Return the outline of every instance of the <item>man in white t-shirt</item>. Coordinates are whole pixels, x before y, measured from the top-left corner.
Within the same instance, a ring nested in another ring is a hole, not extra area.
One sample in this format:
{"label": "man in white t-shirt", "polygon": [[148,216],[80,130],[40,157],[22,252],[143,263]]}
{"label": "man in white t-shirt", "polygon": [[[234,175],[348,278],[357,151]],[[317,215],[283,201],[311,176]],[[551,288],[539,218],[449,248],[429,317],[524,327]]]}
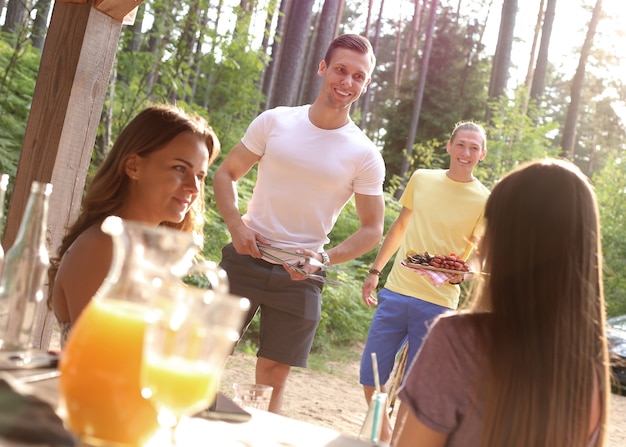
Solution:
{"label": "man in white t-shirt", "polygon": [[[303,273],[262,254],[257,245],[265,245],[309,255],[326,265],[342,263],[362,255],[375,248],[382,238],[384,221],[384,202],[382,188],[385,172],[384,163],[377,148],[349,118],[350,105],[367,89],[375,63],[372,47],[367,39],[357,35],[348,34],[337,37],[330,45],[324,59],[319,63],[318,74],[324,81],[314,104],[296,107],[279,107],[264,112],[252,122],[241,141],[235,145],[216,172],[213,183],[216,204],[231,234],[232,242],[223,248],[221,265],[228,274],[232,293],[249,298],[252,306],[246,325],[261,308],[259,346],[255,381],[274,387],[269,410],[276,413],[280,411],[285,385],[291,366],[305,367],[321,313],[322,283],[306,277]],[[361,226],[353,235],[326,252],[324,246],[341,210],[353,195]],[[258,167],[256,184],[245,214],[241,217],[237,203],[236,184],[256,163]],[[323,274],[307,260],[300,267],[307,273]]]}

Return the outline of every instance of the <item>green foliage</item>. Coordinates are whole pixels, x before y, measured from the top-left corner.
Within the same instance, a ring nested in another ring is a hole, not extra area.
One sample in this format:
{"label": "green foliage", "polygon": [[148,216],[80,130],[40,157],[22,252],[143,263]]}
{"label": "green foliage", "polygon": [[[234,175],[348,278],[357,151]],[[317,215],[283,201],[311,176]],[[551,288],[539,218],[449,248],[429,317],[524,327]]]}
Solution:
{"label": "green foliage", "polygon": [[599,205],[602,229],[602,242],[605,266],[604,271],[604,286],[607,309],[609,316],[613,315],[626,314],[626,237],[626,226],[624,219],[626,212],[626,164],[623,159],[611,157],[602,170],[594,178]]}
{"label": "green foliage", "polygon": [[263,61],[261,56],[258,52],[247,51],[239,45],[232,44],[224,48],[224,59],[218,63],[214,61],[209,57],[204,57],[201,79],[210,79],[210,82],[202,82],[197,94],[198,98],[206,98],[206,107],[212,123],[225,150],[229,150],[241,139],[249,122],[255,117],[258,112],[263,96],[258,87],[259,76],[263,69]]}
{"label": "green foliage", "polygon": [[[428,150],[421,153],[417,150],[417,158],[412,159],[412,169],[425,168],[445,167],[446,153],[445,144],[436,145],[436,141],[447,142],[451,131],[457,122],[463,120],[481,120],[486,109],[486,89],[489,77],[489,63],[474,56],[480,52],[479,44],[480,36],[475,27],[455,18],[454,13],[444,6],[436,21],[436,32],[434,36],[415,141],[418,147],[424,144],[423,149],[434,149],[429,157],[424,157]],[[383,138],[383,151],[388,173],[387,182],[397,176],[403,176],[401,167],[406,155],[406,144],[409,126],[415,103],[415,88],[417,84],[417,73],[408,76],[400,87],[398,98],[394,101],[387,101],[383,111],[385,134]]]}
{"label": "green foliage", "polygon": [[345,284],[344,286],[326,286],[323,293],[321,321],[314,341],[313,350],[318,351],[323,350],[331,345],[348,345],[359,339],[364,339],[368,329],[373,311],[365,306],[361,297],[361,286],[364,278],[363,274],[358,274],[351,269],[345,272],[340,272],[330,275]]}
{"label": "green foliage", "polygon": [[1,39],[0,44],[0,172],[9,174],[14,180],[20,153],[26,124],[28,117],[38,71],[40,56],[39,51],[28,45],[17,49],[10,45],[7,40]]}
{"label": "green foliage", "polygon": [[405,149],[402,154],[403,158],[408,159],[408,170],[405,177],[398,174],[391,174],[388,170],[385,188],[389,193],[395,197],[400,197],[405,185],[412,174],[415,170],[420,168],[439,169],[445,169],[449,164],[449,157],[446,151],[446,142],[442,143],[435,139],[420,143],[414,144],[410,156]]}
{"label": "green foliage", "polygon": [[487,155],[476,171],[476,176],[487,186],[491,188],[497,180],[510,170],[521,163],[538,158],[551,157],[557,157],[559,153],[559,148],[555,146],[548,136],[559,126],[554,122],[549,122],[540,125],[535,123],[534,116],[538,111],[531,105],[525,114],[522,105],[525,101],[524,92],[518,91],[514,100],[503,97],[496,103],[490,105],[492,112],[492,121],[490,126],[485,126],[488,134]]}
{"label": "green foliage", "polygon": [[[195,2],[175,2],[171,0],[148,0],[144,5],[155,20],[153,29],[143,32],[140,51],[128,51],[131,27],[123,27],[113,78],[105,107],[112,107],[111,133],[113,140],[130,119],[150,102],[175,102],[206,117],[214,128],[222,144],[222,157],[239,141],[264,99],[259,87],[262,73],[267,63],[267,55],[254,49],[247,15],[254,12],[236,8],[239,19],[232,31],[218,31],[217,7],[207,0]],[[463,120],[481,121],[486,110],[490,63],[481,46],[482,30],[475,20],[460,16],[446,5],[440,5],[416,139],[409,157],[406,141],[414,104],[417,72],[404,71],[402,85],[395,89],[395,53],[397,28],[380,36],[377,68],[370,89],[372,93],[366,131],[381,146],[387,168],[385,234],[402,208],[393,197],[403,186],[401,169],[408,156],[408,175],[416,168],[445,168],[449,162],[445,146],[454,123]],[[589,73],[586,82],[587,88],[574,161],[586,172],[593,173],[601,209],[603,230],[602,237],[605,260],[605,288],[609,314],[626,313],[626,242],[623,218],[625,214],[626,169],[623,160],[625,128],[604,93],[602,82]],[[569,95],[568,77],[549,71],[541,105],[524,107],[526,100],[521,90],[490,105],[494,121],[488,126],[488,155],[475,174],[488,186],[494,185],[503,174],[523,161],[558,154],[560,145],[559,124],[564,119]],[[41,55],[16,36],[1,35],[0,40],[0,171],[15,176]],[[374,250],[344,265],[345,270],[328,274],[346,285],[340,287],[326,286],[323,295],[322,317],[314,344],[315,352],[365,339],[373,310],[365,307],[361,298],[361,284],[378,250]],[[207,181],[206,191],[207,203],[203,258],[217,262],[221,259],[221,247],[230,241],[230,235],[213,202],[211,184]],[[330,236],[329,248],[346,239],[360,226],[352,200],[347,204]],[[367,2],[352,0],[345,5],[342,33],[353,28],[362,29],[358,12],[367,9]],[[256,173],[252,172],[238,182],[240,209],[244,211],[253,189]],[[240,348],[253,352],[259,323],[255,320]],[[402,27],[402,45],[408,42],[408,27]],[[388,262],[379,284],[384,285],[390,266]],[[100,159],[97,153],[92,161],[91,172],[98,166]],[[360,109],[351,116],[360,123]],[[219,159],[208,174],[211,179]],[[418,69],[420,49],[415,62]]]}

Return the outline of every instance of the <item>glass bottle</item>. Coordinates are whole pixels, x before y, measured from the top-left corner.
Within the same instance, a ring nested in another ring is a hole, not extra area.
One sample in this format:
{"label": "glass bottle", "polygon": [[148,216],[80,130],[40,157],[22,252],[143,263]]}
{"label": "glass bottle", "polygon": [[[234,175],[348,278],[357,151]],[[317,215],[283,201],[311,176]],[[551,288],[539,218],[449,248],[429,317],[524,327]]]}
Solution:
{"label": "glass bottle", "polygon": [[387,393],[378,391],[374,391],[369,405],[367,414],[360,432],[358,439],[370,442],[375,446],[381,445],[380,440],[383,418],[388,407],[387,402]]}
{"label": "glass bottle", "polygon": [[[163,227],[152,227],[110,216],[103,221],[101,227],[103,232],[113,237],[113,256],[110,269],[102,285],[85,308],[71,330],[60,361],[60,407],[67,426],[86,443],[111,446],[124,445],[143,445],[158,429],[157,413],[152,404],[141,396],[140,374],[147,313],[156,306],[170,302],[187,287],[181,279],[192,269],[194,257],[200,247],[201,240],[188,233]],[[224,292],[228,290],[225,272],[214,265],[206,271],[214,290]],[[210,269],[213,273],[213,278],[208,274]]]}
{"label": "glass bottle", "polygon": [[49,264],[48,252],[46,246],[46,235],[49,197],[52,190],[52,184],[33,181],[27,203],[15,241],[6,254],[2,271],[0,275],[0,328],[1,332],[0,349],[9,351],[30,350],[35,347],[34,324],[42,306],[47,305],[44,296],[44,280]]}

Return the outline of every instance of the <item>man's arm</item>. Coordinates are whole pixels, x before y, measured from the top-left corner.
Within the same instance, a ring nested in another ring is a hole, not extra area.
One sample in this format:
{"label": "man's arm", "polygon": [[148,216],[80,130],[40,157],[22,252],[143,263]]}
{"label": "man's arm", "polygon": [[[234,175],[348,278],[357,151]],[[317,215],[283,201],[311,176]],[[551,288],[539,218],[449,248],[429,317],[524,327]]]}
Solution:
{"label": "man's arm", "polygon": [[398,249],[406,232],[407,227],[412,213],[411,209],[403,207],[395,222],[391,226],[378,253],[371,267],[380,271],[383,269],[389,260],[395,253]]}
{"label": "man's arm", "polygon": [[357,214],[360,222],[360,227],[356,232],[344,241],[328,251],[332,265],[348,261],[358,257],[376,248],[381,241],[384,229],[384,215],[385,209],[384,198],[382,194],[377,196],[359,194],[355,194],[355,202]]}
{"label": "man's arm", "polygon": [[237,181],[247,173],[259,161],[260,157],[247,149],[243,143],[239,142],[232,149],[216,171],[213,181],[214,196],[217,208],[224,220],[231,235],[233,244],[237,252],[241,254],[248,254],[257,258],[261,257],[257,244],[258,235],[249,229],[243,222],[238,208]]}
{"label": "man's arm", "polygon": [[[412,214],[412,210],[404,206],[399,215],[391,226],[375,259],[371,267],[373,270],[382,271],[389,260],[398,249],[406,232],[409,221]],[[362,295],[364,302],[367,306],[376,305],[377,301],[373,294],[374,289],[378,286],[379,275],[371,273],[367,276],[362,287]]]}

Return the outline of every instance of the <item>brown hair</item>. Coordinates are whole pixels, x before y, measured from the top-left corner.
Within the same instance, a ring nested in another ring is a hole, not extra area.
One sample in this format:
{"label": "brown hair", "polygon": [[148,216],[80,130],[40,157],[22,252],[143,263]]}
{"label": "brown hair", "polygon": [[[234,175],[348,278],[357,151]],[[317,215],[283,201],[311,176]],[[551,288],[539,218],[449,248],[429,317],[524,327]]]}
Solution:
{"label": "brown hair", "polygon": [[[209,166],[220,152],[220,143],[214,131],[200,115],[188,113],[176,105],[158,104],[145,108],[122,130],[104,161],[97,171],[87,190],[82,202],[81,213],[76,220],[69,228],[58,249],[56,258],[52,258],[48,272],[50,292],[62,257],[78,236],[93,225],[119,210],[127,199],[130,180],[125,171],[126,160],[133,154],[145,156],[161,148],[181,133],[188,132],[201,136],[205,140],[209,155]],[[204,221],[204,191],[201,187],[199,196],[180,223],[162,223],[162,225],[171,227],[184,231],[201,234]],[[48,306],[50,306],[50,294],[49,292]]]}
{"label": "brown hair", "polygon": [[602,259],[597,201],[590,182],[575,165],[566,161],[547,159],[526,164],[509,173],[494,188],[485,207],[486,229],[480,249],[487,275],[474,296],[473,310],[486,310],[492,314],[488,324],[479,328],[488,363],[486,379],[487,387],[481,446],[518,446],[587,446],[589,439],[589,431],[594,385],[598,384],[602,397],[602,404],[598,445],[603,445],[609,392],[608,359],[605,329],[605,306],[602,283]]}
{"label": "brown hair", "polygon": [[352,50],[364,54],[369,55],[370,59],[370,75],[376,65],[376,59],[371,44],[368,39],[362,36],[354,34],[345,34],[339,36],[332,41],[328,48],[324,58],[327,66],[329,66],[335,51],[341,48]]}

